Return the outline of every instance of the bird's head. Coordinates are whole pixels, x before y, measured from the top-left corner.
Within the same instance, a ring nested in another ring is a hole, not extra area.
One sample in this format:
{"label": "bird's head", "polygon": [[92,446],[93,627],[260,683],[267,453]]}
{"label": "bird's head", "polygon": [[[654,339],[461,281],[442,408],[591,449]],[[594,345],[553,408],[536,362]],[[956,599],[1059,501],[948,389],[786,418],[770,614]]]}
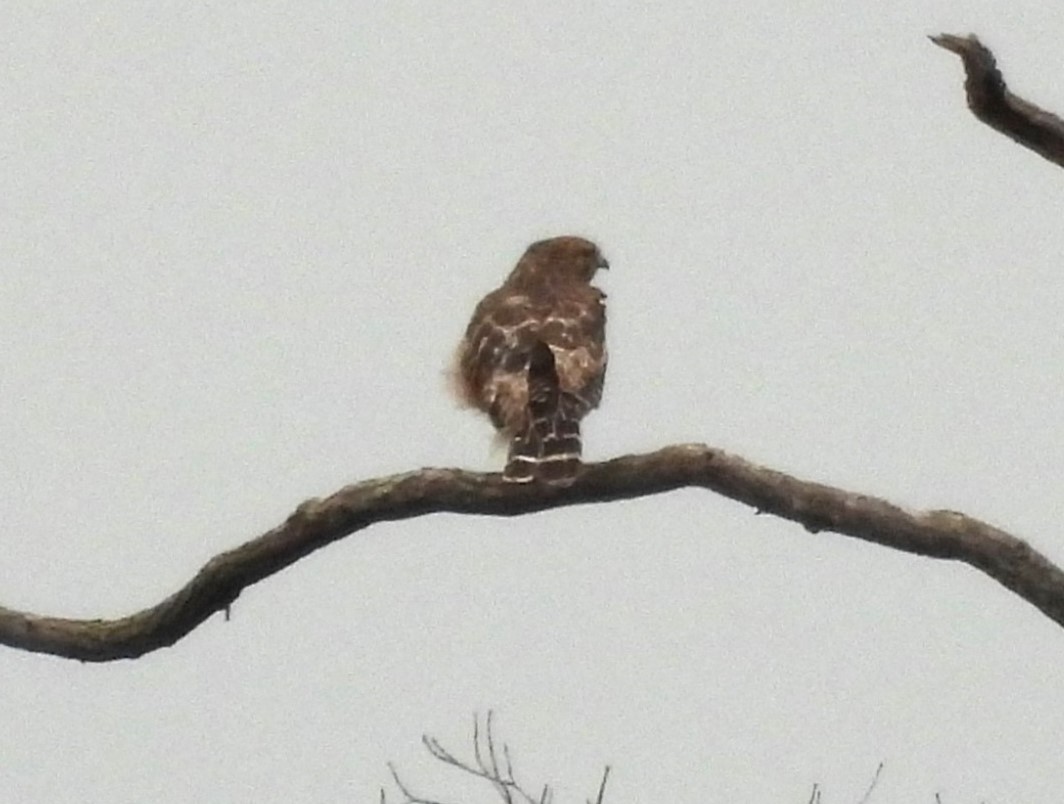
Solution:
{"label": "bird's head", "polygon": [[514,276],[520,274],[528,277],[535,275],[544,278],[555,279],[560,278],[588,283],[599,269],[609,269],[609,264],[596,244],[582,237],[567,235],[537,241],[529,246],[514,271]]}

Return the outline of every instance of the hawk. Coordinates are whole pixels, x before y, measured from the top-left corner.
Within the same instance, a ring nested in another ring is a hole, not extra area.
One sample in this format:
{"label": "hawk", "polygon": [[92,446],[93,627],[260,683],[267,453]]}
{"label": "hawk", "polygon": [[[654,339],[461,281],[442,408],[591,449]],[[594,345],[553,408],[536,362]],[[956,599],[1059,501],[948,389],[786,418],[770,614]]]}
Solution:
{"label": "hawk", "polygon": [[580,420],[600,403],[607,361],[605,342],[605,293],[590,284],[596,271],[610,267],[595,244],[578,236],[562,236],[532,243],[501,286],[483,298],[477,306],[458,350],[455,378],[460,400],[486,413],[510,447],[502,479],[512,482],[564,484],[573,481],[581,464]]}

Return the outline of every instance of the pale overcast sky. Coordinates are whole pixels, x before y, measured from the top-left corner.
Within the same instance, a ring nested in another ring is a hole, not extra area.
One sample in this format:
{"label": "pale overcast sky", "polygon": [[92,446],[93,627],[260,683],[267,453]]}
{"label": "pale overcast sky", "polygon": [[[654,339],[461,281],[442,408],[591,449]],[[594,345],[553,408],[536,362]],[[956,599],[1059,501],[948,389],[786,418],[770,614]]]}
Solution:
{"label": "pale overcast sky", "polygon": [[[77,618],[123,616],[168,596],[212,556],[278,523],[301,501],[374,476],[430,465],[499,469],[488,422],[452,404],[442,375],[475,301],[498,283],[530,240],[568,232],[595,238],[608,257],[610,370],[604,403],[584,428],[590,460],[700,440],[775,468],[915,506],[959,509],[1009,530],[1064,563],[1064,358],[1064,171],[976,122],[963,105],[961,62],[924,36],[975,31],[995,50],[1014,90],[1062,111],[1064,19],[1058,3],[978,0],[871,2],[480,2],[10,3],[3,8],[0,163],[0,487],[3,497],[0,605]],[[375,802],[393,759],[419,791],[474,804],[493,800],[423,755],[421,732],[465,752],[472,713],[492,706],[525,780],[556,783],[558,804],[593,796],[604,763],[614,765],[607,802],[804,802],[817,781],[831,804],[858,801],[880,761],[886,764],[872,803],[1060,802],[1064,788],[1064,630],[968,566],[925,559],[774,519],[702,490],[504,520],[446,515],[371,527],[244,592],[227,622],[216,616],[172,648],[135,660],[95,666],[0,648],[0,799],[6,802]]]}

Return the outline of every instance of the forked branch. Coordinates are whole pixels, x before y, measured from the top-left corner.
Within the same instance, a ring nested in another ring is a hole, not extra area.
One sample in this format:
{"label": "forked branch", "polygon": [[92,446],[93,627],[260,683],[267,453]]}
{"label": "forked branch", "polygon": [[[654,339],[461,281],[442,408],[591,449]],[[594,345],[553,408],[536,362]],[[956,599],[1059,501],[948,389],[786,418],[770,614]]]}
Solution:
{"label": "forked branch", "polygon": [[[479,716],[474,715],[473,736],[473,762],[467,762],[460,760],[443,747],[436,738],[423,734],[422,742],[433,757],[446,764],[490,783],[503,804],[553,804],[553,791],[549,785],[544,785],[539,795],[534,797],[516,781],[508,744],[497,745],[494,733],[493,712],[489,711],[482,729]],[[442,804],[435,799],[424,798],[416,794],[402,781],[393,765],[388,765],[394,782],[404,797],[402,804]],[[606,783],[610,768],[606,766],[594,804],[603,804]],[[386,804],[386,795],[382,789],[381,804]],[[587,804],[593,804],[588,798]]]}

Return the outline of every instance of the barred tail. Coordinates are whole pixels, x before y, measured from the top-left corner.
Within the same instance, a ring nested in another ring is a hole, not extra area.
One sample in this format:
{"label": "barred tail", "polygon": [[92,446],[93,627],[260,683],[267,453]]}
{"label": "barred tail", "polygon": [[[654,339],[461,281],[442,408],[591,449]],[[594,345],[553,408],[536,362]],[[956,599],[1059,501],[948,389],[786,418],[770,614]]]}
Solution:
{"label": "barred tail", "polygon": [[503,474],[504,480],[512,482],[530,482],[537,480],[554,484],[571,483],[579,470],[582,445],[580,433],[581,401],[573,395],[560,390],[553,353],[548,345],[540,341],[532,349],[528,368],[528,418],[524,430],[515,435],[510,445],[507,464]]}

